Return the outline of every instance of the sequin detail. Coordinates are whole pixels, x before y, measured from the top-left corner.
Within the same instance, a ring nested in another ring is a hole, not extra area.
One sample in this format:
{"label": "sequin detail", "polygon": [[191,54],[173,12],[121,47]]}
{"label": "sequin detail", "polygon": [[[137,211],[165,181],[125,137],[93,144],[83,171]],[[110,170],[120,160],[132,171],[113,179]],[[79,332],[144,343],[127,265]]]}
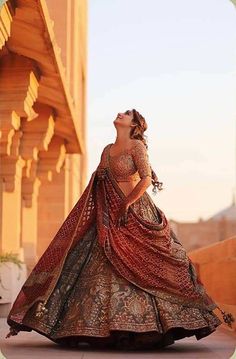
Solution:
{"label": "sequin detail", "polygon": [[[188,308],[181,304],[172,303],[166,298],[158,298],[142,290],[125,279],[117,272],[106,257],[102,247],[98,244],[96,226],[94,223],[68,255],[63,270],[55,288],[47,304],[48,309],[39,319],[35,314],[37,310],[37,304],[31,307],[24,319],[24,324],[45,334],[52,340],[58,343],[64,343],[70,337],[76,336],[75,340],[93,342],[93,337],[99,337],[99,341],[113,340],[113,333],[117,331],[117,338],[121,337],[122,331],[131,332],[134,337],[138,339],[142,337],[145,342],[152,341],[156,343],[167,336],[171,328],[179,328],[180,333],[187,335],[195,335],[199,339],[214,330],[221,322],[214,312],[199,308]],[[138,216],[149,221],[161,221],[157,209],[149,196],[146,192],[142,197],[133,204],[133,209]],[[175,243],[175,236],[171,240]],[[176,338],[178,338],[177,330]]]}
{"label": "sequin detail", "polygon": [[117,181],[136,181],[147,176],[153,177],[152,176],[151,166],[149,162],[149,157],[145,145],[139,140],[134,140],[135,144],[131,149],[124,150],[121,154],[111,156],[110,152],[111,146],[112,148],[113,143],[109,144],[108,153],[109,162],[111,170],[114,176]]}

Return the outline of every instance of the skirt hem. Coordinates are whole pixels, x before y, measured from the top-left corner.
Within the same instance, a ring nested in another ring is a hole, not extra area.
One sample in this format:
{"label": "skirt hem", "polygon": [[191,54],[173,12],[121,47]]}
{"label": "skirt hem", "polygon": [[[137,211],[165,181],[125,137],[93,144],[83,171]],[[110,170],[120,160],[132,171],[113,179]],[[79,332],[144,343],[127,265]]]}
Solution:
{"label": "skirt hem", "polygon": [[[54,336],[39,329],[33,326],[28,326],[23,323],[24,328],[25,329],[21,331],[31,331],[33,330],[38,333],[45,336],[50,340],[58,344],[63,344],[71,346],[79,345],[79,342],[87,342],[93,344],[93,343],[104,344],[104,345],[113,339],[117,340],[117,336],[127,335],[128,336],[138,337],[142,337],[146,338],[146,343],[148,343],[152,336],[153,340],[152,344],[165,343],[167,338],[170,338],[166,341],[169,343],[169,339],[171,338],[170,344],[173,344],[175,340],[181,339],[185,337],[195,336],[197,340],[199,340],[209,335],[217,329],[218,325],[222,324],[222,322],[219,318],[214,324],[210,325],[195,327],[179,325],[168,326],[163,332],[158,331],[158,329],[151,329],[140,330],[128,328],[124,326],[110,326],[108,331],[104,334],[100,334],[96,332],[91,333],[91,327],[88,327],[88,330],[84,330],[73,332],[69,334],[58,336]],[[18,330],[20,331],[20,326],[18,323]],[[14,328],[14,325],[11,326]],[[145,341],[142,343],[145,344]]]}

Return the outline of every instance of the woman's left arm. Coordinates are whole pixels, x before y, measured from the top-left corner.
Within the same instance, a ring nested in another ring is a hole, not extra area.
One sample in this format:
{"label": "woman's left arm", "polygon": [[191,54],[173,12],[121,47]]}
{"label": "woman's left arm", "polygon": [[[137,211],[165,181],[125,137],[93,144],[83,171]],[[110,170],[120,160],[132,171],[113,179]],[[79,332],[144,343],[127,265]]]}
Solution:
{"label": "woman's left arm", "polygon": [[133,159],[138,171],[140,178],[140,180],[131,192],[126,198],[126,201],[127,205],[130,205],[142,196],[142,195],[151,184],[152,182],[152,171],[146,147],[142,141],[138,140],[137,139],[136,143],[132,149],[131,152]]}
{"label": "woman's left arm", "polygon": [[118,226],[122,223],[125,224],[127,220],[127,213],[129,206],[142,196],[146,189],[151,185],[152,181],[152,171],[146,147],[141,140],[137,140],[135,145],[131,150],[132,156],[140,177],[140,180],[129,194],[125,198],[121,206],[118,216],[117,224]]}

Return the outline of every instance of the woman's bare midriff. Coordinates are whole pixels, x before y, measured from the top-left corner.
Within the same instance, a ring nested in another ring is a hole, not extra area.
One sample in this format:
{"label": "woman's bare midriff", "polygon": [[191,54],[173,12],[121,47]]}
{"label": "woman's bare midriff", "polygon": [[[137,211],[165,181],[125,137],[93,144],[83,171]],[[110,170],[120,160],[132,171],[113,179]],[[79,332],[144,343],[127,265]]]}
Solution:
{"label": "woman's bare midriff", "polygon": [[133,189],[140,180],[138,179],[139,180],[123,181],[119,181],[117,180],[118,185],[121,189],[123,193],[124,193],[126,197],[127,196],[131,193]]}

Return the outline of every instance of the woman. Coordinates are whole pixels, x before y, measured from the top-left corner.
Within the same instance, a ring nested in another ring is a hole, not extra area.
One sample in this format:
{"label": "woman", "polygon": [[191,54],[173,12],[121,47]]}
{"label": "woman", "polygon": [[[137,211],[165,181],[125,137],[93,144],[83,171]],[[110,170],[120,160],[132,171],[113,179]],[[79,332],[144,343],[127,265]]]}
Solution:
{"label": "woman", "polygon": [[195,268],[182,245],[170,227],[163,211],[156,206],[146,190],[152,183],[154,192],[162,189],[162,183],[158,179],[150,164],[144,134],[147,127],[146,121],[140,113],[134,109],[118,114],[114,122],[117,132],[116,141],[105,146],[102,152],[99,165],[92,175],[82,195],[69,214],[25,282],[14,303],[7,318],[10,330],[6,337],[16,334],[20,331],[29,331],[34,330],[59,344],[76,346],[83,342],[103,346],[116,346],[123,349],[131,349],[155,347],[164,347],[183,337],[195,335],[198,340],[212,333],[222,322],[213,311],[217,307],[223,314],[224,321],[230,325],[234,319],[231,313],[225,314],[207,294],[205,289],[197,276]]}

